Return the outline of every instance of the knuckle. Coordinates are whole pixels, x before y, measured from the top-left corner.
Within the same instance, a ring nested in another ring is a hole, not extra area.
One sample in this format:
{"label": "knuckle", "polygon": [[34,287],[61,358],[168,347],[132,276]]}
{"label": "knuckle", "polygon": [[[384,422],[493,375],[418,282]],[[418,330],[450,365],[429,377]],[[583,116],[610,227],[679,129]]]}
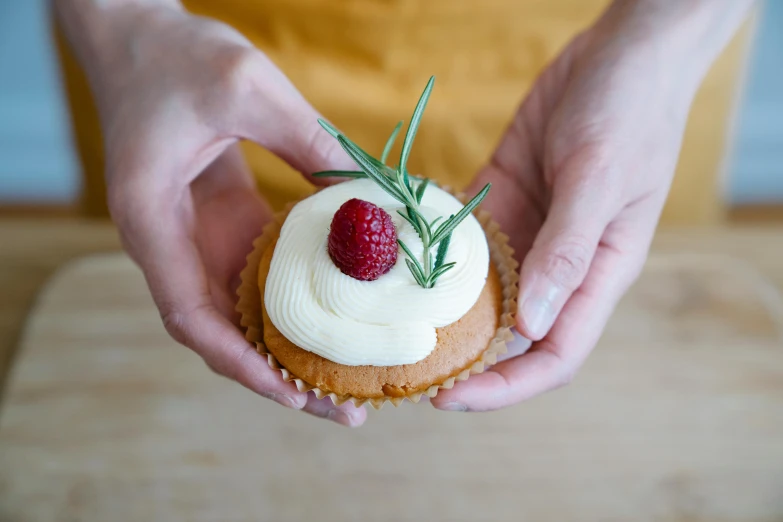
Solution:
{"label": "knuckle", "polygon": [[269,81],[268,75],[265,71],[268,59],[257,49],[237,44],[223,46],[215,52],[210,68],[210,78],[208,87],[200,92],[195,101],[198,111],[214,126],[227,132],[233,132],[232,127],[243,121],[248,115],[248,103],[257,105],[259,93],[265,92],[263,83]]}
{"label": "knuckle", "polygon": [[545,345],[542,349],[544,354],[548,356],[548,362],[546,371],[549,376],[547,389],[551,390],[564,387],[572,383],[578,370],[579,364],[575,364],[575,362],[563,356],[557,348],[547,340],[541,342]]}
{"label": "knuckle", "polygon": [[222,375],[222,374],[218,367],[214,364],[208,360],[204,358],[203,360],[208,369],[214,373],[218,375]]}
{"label": "knuckle", "polygon": [[153,297],[158,307],[161,319],[166,330],[173,339],[182,344],[200,353],[202,351],[198,349],[199,325],[202,318],[198,315],[211,305],[204,303],[191,307],[186,307],[181,304],[169,299],[160,296],[160,293],[153,290]]}
{"label": "knuckle", "polygon": [[213,372],[228,379],[242,383],[247,380],[245,377],[246,359],[249,354],[244,351],[233,352],[221,350],[216,353],[212,354],[209,358],[203,357],[206,364]]}
{"label": "knuckle", "polygon": [[564,158],[554,171],[558,173],[558,188],[578,194],[600,194],[600,198],[605,203],[604,210],[615,206],[622,190],[621,176],[616,163],[616,149],[609,140],[596,140],[582,146]]}
{"label": "knuckle", "polygon": [[553,387],[556,389],[570,385],[575,378],[577,371],[576,367],[558,355],[557,359],[557,363],[555,367]]}
{"label": "knuckle", "polygon": [[134,216],[137,216],[130,207],[129,200],[118,189],[111,189],[107,191],[107,203],[110,216],[116,226],[121,234],[125,234],[132,227]]}
{"label": "knuckle", "polygon": [[616,155],[606,140],[598,140],[586,146],[582,149],[578,159],[582,164],[584,168],[587,172],[599,174],[600,173],[607,173],[611,171],[612,160]]}
{"label": "knuckle", "polygon": [[555,283],[572,290],[580,285],[587,273],[592,259],[592,247],[585,239],[574,237],[555,245],[544,257],[544,274]]}
{"label": "knuckle", "polygon": [[207,367],[215,374],[228,379],[235,380],[231,374],[227,370],[220,362],[213,361],[203,358],[204,362]]}
{"label": "knuckle", "polygon": [[228,93],[229,97],[242,97],[256,87],[258,72],[262,65],[263,57],[259,51],[249,47],[233,45],[220,50],[216,58],[218,83],[223,94]]}
{"label": "knuckle", "polygon": [[233,380],[240,382],[246,381],[246,371],[250,362],[249,358],[257,354],[257,353],[249,349],[244,349],[237,352],[233,356],[228,359],[227,364],[228,367],[225,374]]}
{"label": "knuckle", "polygon": [[107,190],[107,203],[110,216],[117,229],[124,247],[132,256],[143,249],[145,231],[149,230],[150,220],[155,215],[152,200],[137,196],[144,193],[136,191],[130,183],[112,183]]}
{"label": "knuckle", "polygon": [[160,315],[165,329],[172,338],[179,343],[187,346],[189,339],[187,321],[186,315],[170,305],[163,304],[159,305]]}
{"label": "knuckle", "polygon": [[151,204],[151,199],[141,196],[149,193],[147,180],[133,175],[117,175],[107,187],[107,202],[112,219],[120,226],[132,223],[134,219],[146,216],[149,212],[149,208]]}
{"label": "knuckle", "polygon": [[306,152],[306,156],[310,161],[314,170],[331,168],[349,160],[347,155],[334,139],[319,127],[314,125],[307,141]]}
{"label": "knuckle", "polygon": [[574,380],[576,375],[576,371],[572,369],[568,368],[563,368],[563,369],[558,377],[557,382],[557,387],[560,388],[565,387],[571,384]]}
{"label": "knuckle", "polygon": [[606,277],[611,278],[615,286],[621,294],[624,293],[635,284],[643,272],[647,256],[647,249],[630,248],[623,250],[615,249],[619,257],[620,262],[616,265],[616,269],[611,273],[607,273]]}
{"label": "knuckle", "polygon": [[640,261],[634,261],[628,269],[622,282],[624,289],[629,288],[634,285],[641,275],[643,271],[644,265],[644,261],[642,260]]}

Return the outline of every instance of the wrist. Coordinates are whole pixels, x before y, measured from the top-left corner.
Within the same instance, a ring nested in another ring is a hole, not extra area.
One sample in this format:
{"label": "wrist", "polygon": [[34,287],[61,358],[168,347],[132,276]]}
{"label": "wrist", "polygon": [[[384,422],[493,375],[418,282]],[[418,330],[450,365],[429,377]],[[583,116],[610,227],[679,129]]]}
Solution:
{"label": "wrist", "polygon": [[712,63],[746,18],[755,0],[614,0],[594,26],[595,30],[617,40],[625,46],[641,51],[695,91]]}
{"label": "wrist", "polygon": [[111,64],[115,62],[115,58],[126,44],[133,33],[140,25],[171,12],[184,10],[179,0],[54,0],[53,4],[58,21],[76,56],[92,83],[101,72]]}

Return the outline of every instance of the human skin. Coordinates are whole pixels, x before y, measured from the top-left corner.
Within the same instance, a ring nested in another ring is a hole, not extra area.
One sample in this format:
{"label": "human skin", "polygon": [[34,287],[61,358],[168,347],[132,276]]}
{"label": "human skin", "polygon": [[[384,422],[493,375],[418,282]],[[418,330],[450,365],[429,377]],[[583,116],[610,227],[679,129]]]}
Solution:
{"label": "human skin", "polygon": [[641,271],[665,201],[670,188],[691,103],[708,68],[745,18],[753,2],[744,0],[616,0],[594,25],[576,37],[536,81],[488,164],[480,172],[472,187],[473,192],[488,182],[494,183],[485,203],[503,229],[510,232],[512,245],[522,260],[517,330],[534,344],[524,353],[529,344],[518,338],[507,358],[487,371],[440,393],[432,402],[436,408],[458,411],[485,411],[505,407],[569,383],[596,344],[617,303]]}
{"label": "human skin", "polygon": [[[169,335],[201,356],[209,367],[266,398],[348,426],[360,426],[366,417],[365,409],[318,400],[284,381],[244,338],[236,323],[235,292],[248,249],[272,214],[258,193],[236,143],[242,139],[254,141],[280,157],[313,182],[312,172],[356,168],[335,140],[317,126],[318,113],[261,51],[228,25],[188,13],[175,0],[53,0],[61,25],[87,75],[99,111],[106,150],[106,173],[109,207],[129,256],[141,267]],[[615,0],[597,22],[579,34],[537,81],[487,166],[477,175],[472,192],[490,180],[494,184],[484,204],[507,231],[522,263],[517,331],[535,342],[524,355],[519,347],[488,371],[441,392],[431,402],[438,409],[480,411],[502,408],[569,382],[598,339],[616,303],[640,271],[670,185],[690,104],[706,70],[741,22],[752,2],[748,0]]]}

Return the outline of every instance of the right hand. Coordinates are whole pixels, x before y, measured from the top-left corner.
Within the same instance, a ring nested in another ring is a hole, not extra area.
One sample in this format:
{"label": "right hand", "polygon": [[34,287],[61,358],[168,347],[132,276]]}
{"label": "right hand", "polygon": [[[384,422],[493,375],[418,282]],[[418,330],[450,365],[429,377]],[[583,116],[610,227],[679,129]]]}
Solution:
{"label": "right hand", "polygon": [[[199,354],[213,370],[276,402],[354,427],[363,424],[367,412],[348,403],[337,408],[329,398],[319,401],[286,382],[242,336],[234,309],[237,280],[253,241],[272,214],[258,194],[236,144],[239,139],[250,139],[271,151],[307,177],[319,170],[356,168],[348,156],[317,123],[318,114],[268,58],[235,30],[216,21],[191,15],[176,5],[130,2],[105,9],[91,36],[74,44],[86,70],[97,103],[105,140],[109,207],[129,255],[140,265],[169,335]],[[66,3],[58,7],[64,18],[74,15]],[[83,37],[72,32],[71,40]]]}

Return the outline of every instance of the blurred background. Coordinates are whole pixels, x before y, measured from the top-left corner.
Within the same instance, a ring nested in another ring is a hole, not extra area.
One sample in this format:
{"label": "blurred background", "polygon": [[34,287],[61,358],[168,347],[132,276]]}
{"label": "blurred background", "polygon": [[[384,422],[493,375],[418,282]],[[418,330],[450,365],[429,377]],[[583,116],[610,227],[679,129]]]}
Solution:
{"label": "blurred background", "polygon": [[[89,127],[96,125],[74,63],[55,36],[45,0],[0,0],[0,521],[189,520],[359,521],[486,520],[704,522],[783,522],[783,60],[783,0],[766,0],[755,11],[710,70],[694,102],[674,183],[643,274],[619,304],[598,345],[572,385],[502,411],[477,414],[442,413],[422,404],[371,411],[366,426],[352,431],[279,406],[211,373],[197,356],[175,344],[165,332],[141,273],[121,251],[116,231],[106,218],[100,149],[79,140],[70,112],[73,106]],[[572,36],[599,13],[608,0],[512,0],[520,13],[502,35],[519,44],[520,52],[507,66],[527,85]],[[446,155],[456,147],[447,131],[448,94],[459,93],[460,75],[486,81],[489,101],[469,99],[477,156],[490,151],[499,131],[481,119],[482,103],[508,106],[509,116],[522,95],[517,84],[496,86],[465,64],[450,64],[450,55],[425,57],[445,69],[437,88],[447,102],[430,104],[420,136]],[[281,19],[298,15],[297,7],[351,5],[368,18],[397,5],[410,10],[458,6],[457,0],[281,1],[222,0],[211,5],[263,6]],[[381,144],[399,115],[375,111],[378,127],[366,127],[367,106],[352,112],[333,104],[294,57],[282,67],[318,108],[356,116],[345,124]],[[464,24],[454,45],[473,46],[492,39],[496,27],[455,8],[453,21]],[[373,32],[353,31],[350,36],[375,43],[360,60],[375,60],[385,49]],[[410,54],[390,61],[406,84]],[[399,103],[407,108],[423,87],[417,79]],[[427,172],[437,178],[454,165],[436,162]],[[272,37],[260,45],[277,59],[275,44],[286,39]],[[239,16],[231,22],[246,33],[254,26]],[[482,0],[482,6],[510,7],[501,0]]]}
{"label": "blurred background", "polygon": [[[783,94],[783,76],[780,65],[780,50],[783,43],[783,2],[768,1],[761,4],[758,15],[747,24],[714,66],[695,102],[684,145],[677,178],[663,220],[664,224],[702,224],[719,223],[730,217],[780,216],[779,206],[783,203]],[[45,0],[3,1],[0,10],[0,146],[0,205],[5,208],[67,210],[85,214],[105,214],[101,201],[100,181],[85,175],[74,145],[74,137],[58,54]],[[589,20],[576,18],[550,32],[553,42],[546,47],[553,52],[575,31]],[[550,52],[543,52],[538,63],[530,63],[531,77],[544,64]]]}
{"label": "blurred background", "polygon": [[53,45],[47,0],[5,1],[0,4],[0,64],[3,72],[0,78],[0,155],[3,159],[0,169],[0,196],[2,204],[51,205],[72,205],[80,197],[82,186],[80,167],[74,151],[68,113],[55,50]]}

